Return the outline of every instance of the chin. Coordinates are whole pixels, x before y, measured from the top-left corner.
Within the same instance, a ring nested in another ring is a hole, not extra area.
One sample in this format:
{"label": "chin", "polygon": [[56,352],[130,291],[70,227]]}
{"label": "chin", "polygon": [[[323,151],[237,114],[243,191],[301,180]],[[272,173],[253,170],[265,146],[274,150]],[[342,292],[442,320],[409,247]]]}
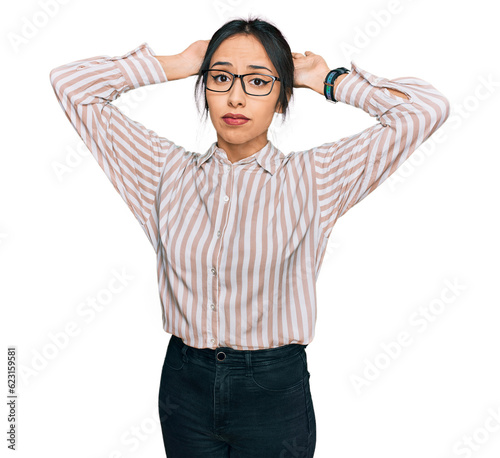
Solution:
{"label": "chin", "polygon": [[226,129],[223,133],[219,133],[220,138],[224,140],[225,142],[235,144],[239,144],[244,143],[250,140],[251,139],[249,135],[244,135],[243,136],[241,132],[228,132]]}

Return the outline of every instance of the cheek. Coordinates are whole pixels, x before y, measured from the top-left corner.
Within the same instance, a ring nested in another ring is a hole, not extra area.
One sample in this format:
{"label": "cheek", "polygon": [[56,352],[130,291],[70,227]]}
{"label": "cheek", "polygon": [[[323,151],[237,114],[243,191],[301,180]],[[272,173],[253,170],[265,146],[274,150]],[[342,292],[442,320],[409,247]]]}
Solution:
{"label": "cheek", "polygon": [[206,98],[209,111],[212,111],[213,109],[214,104],[212,98],[209,96],[206,97]]}
{"label": "cheek", "polygon": [[210,118],[214,121],[219,117],[221,106],[220,102],[216,99],[211,98],[207,97],[208,110]]}
{"label": "cheek", "polygon": [[214,97],[212,98],[207,98],[208,110],[213,123],[223,123],[221,119],[222,115],[229,111],[227,103],[222,97],[218,98]]}
{"label": "cheek", "polygon": [[259,118],[261,119],[263,123],[269,124],[272,120],[274,115],[276,103],[272,101],[268,103],[267,103],[262,106],[260,110],[260,114]]}

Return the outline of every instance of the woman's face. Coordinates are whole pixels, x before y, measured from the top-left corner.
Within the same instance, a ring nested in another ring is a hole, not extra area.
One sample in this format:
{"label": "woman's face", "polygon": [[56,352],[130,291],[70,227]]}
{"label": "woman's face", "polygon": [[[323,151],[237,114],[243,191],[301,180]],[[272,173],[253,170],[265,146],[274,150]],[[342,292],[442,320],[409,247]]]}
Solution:
{"label": "woman's face", "polygon": [[[230,91],[221,93],[206,90],[206,97],[212,122],[217,132],[218,146],[226,151],[232,162],[252,154],[266,145],[267,141],[267,131],[275,112],[281,112],[280,108],[276,109],[281,82],[275,81],[271,94],[264,96],[255,96],[247,95],[243,90],[239,77],[234,83]],[[261,43],[254,36],[237,34],[230,37],[222,42],[212,57],[209,68],[229,71],[235,74],[260,73],[279,76]],[[231,125],[226,123],[223,118],[226,113],[241,114],[249,118],[249,122],[239,125]],[[250,65],[262,66],[267,68],[257,69],[248,67]],[[228,62],[231,64],[215,65],[218,62]]]}

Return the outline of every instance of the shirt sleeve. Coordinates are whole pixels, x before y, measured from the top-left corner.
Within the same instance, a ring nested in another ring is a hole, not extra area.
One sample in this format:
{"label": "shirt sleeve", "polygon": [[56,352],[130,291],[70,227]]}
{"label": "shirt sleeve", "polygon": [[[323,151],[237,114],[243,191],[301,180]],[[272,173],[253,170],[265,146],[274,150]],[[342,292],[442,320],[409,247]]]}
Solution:
{"label": "shirt sleeve", "polygon": [[[337,141],[323,144],[310,150],[314,165],[320,211],[320,225],[324,235],[328,238],[338,218],[363,199],[394,173],[403,162],[446,121],[450,113],[450,105],[447,98],[426,81],[413,77],[403,77],[390,80],[376,76],[362,69],[351,60],[351,72],[339,82],[335,90],[335,100],[360,108],[377,119],[378,123],[354,135],[342,138]],[[388,88],[399,90],[408,96],[409,100],[389,93]]]}
{"label": "shirt sleeve", "polygon": [[145,42],[122,56],[99,56],[72,62],[53,69],[50,73],[50,80],[56,96],[67,117],[113,185],[131,210],[145,231],[154,247],[157,243],[157,231],[154,223],[150,219],[158,197],[158,190],[161,176],[167,163],[169,173],[173,173],[175,167],[179,167],[184,149],[123,114],[112,102],[125,92],[146,85],[167,82],[167,77],[160,63],[154,56],[152,49]]}

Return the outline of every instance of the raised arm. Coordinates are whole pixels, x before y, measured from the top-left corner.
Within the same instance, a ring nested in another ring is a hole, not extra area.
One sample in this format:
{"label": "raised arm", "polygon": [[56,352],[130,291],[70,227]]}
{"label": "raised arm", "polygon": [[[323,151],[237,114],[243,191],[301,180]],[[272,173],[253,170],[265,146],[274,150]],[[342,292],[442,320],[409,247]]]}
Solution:
{"label": "raised arm", "polygon": [[54,68],[50,73],[50,80],[56,96],[67,117],[114,186],[138,220],[152,244],[157,249],[157,229],[152,217],[153,209],[158,199],[158,192],[161,176],[166,168],[172,175],[188,158],[188,153],[183,148],[123,114],[112,102],[125,92],[142,86],[170,81],[169,76],[174,80],[190,75],[189,61],[179,55],[156,57],[146,42],[131,51],[121,56],[98,56],[76,61]]}
{"label": "raised arm", "polygon": [[[334,88],[334,97],[338,101],[360,108],[377,119],[378,123],[354,135],[342,138],[337,141],[323,144],[308,151],[313,163],[320,209],[320,225],[324,235],[328,237],[337,219],[372,192],[392,174],[425,141],[445,122],[450,113],[450,105],[448,99],[427,81],[413,77],[402,77],[390,80],[383,77],[378,77],[362,69],[351,61],[351,72],[337,78]],[[323,82],[329,70],[318,66],[316,76],[310,76],[305,85],[323,95]]]}

